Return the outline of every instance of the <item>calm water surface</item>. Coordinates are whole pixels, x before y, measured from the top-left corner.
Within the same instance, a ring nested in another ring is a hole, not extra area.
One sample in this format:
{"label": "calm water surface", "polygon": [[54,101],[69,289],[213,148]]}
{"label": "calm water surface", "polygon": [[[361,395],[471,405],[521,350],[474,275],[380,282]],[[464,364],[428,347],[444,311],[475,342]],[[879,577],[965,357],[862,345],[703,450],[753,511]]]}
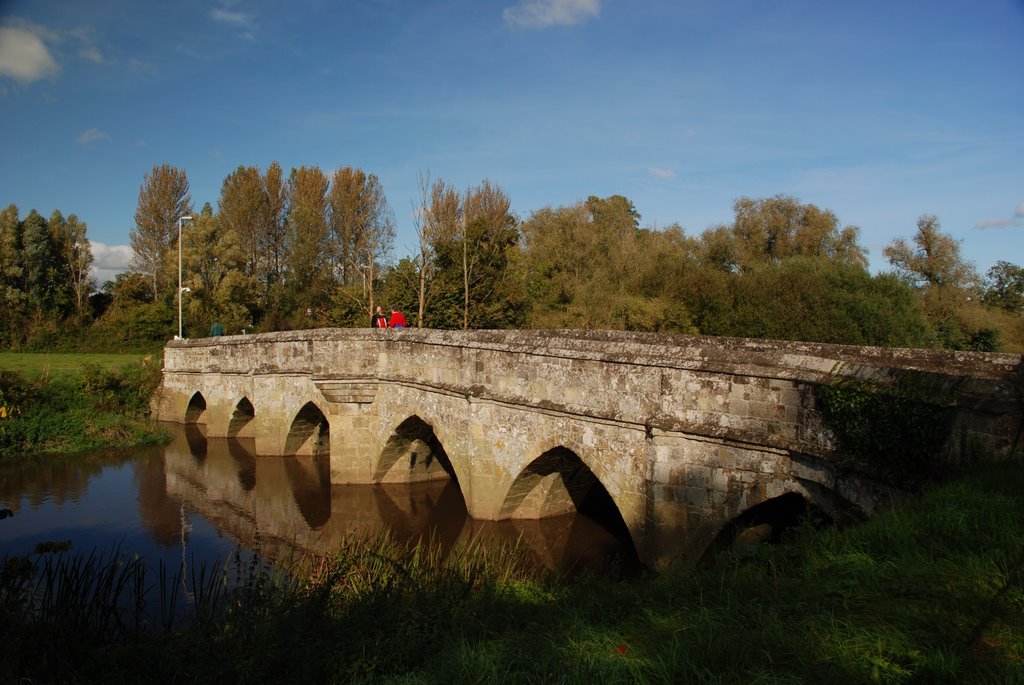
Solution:
{"label": "calm water surface", "polygon": [[373,536],[386,531],[401,542],[431,537],[449,549],[459,540],[480,539],[486,544],[519,540],[541,565],[566,571],[602,567],[611,557],[632,555],[632,548],[601,525],[579,514],[538,521],[479,522],[468,518],[458,483],[446,481],[408,485],[331,486],[327,458],[253,457],[251,442],[206,438],[199,428],[173,425],[174,441],[164,447],[98,452],[62,457],[43,456],[0,468],[0,507],[12,510],[15,516],[0,520],[0,557],[30,553],[38,542],[70,541],[78,553],[121,551],[140,555],[155,566],[160,560],[173,567],[182,563],[224,562],[239,551],[246,560],[253,550],[268,558],[285,558],[297,549],[328,553],[352,536]]}

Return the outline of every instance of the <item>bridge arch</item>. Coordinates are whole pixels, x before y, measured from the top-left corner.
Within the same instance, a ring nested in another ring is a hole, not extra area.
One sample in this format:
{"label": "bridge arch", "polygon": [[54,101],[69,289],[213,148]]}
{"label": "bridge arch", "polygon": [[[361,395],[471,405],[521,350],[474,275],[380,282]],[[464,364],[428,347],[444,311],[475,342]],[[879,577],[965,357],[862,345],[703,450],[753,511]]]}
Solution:
{"label": "bridge arch", "polygon": [[432,424],[415,414],[401,422],[392,430],[377,460],[373,476],[374,482],[419,482],[433,480],[450,479],[458,483],[459,479],[449,456],[435,432]]}
{"label": "bridge arch", "polygon": [[632,537],[618,504],[588,465],[575,451],[563,445],[559,445],[544,452],[528,464],[513,481],[507,491],[500,513],[501,518],[519,518],[536,519],[575,513],[583,514],[602,525],[617,537],[632,542]]}
{"label": "bridge arch", "polygon": [[292,422],[285,441],[284,456],[302,455],[317,456],[330,456],[330,425],[323,410],[313,401],[308,401],[300,408]]}
{"label": "bridge arch", "polygon": [[197,391],[190,398],[185,410],[184,423],[188,424],[205,423],[205,419],[204,414],[207,408],[207,403],[206,399],[201,392]]}
{"label": "bridge arch", "polygon": [[754,486],[746,491],[742,511],[736,511],[736,507],[725,507],[719,518],[722,523],[699,557],[705,561],[722,552],[740,550],[745,547],[765,542],[778,543],[795,527],[807,521],[815,525],[840,525],[866,518],[861,507],[843,497],[833,489],[821,484],[800,478],[789,478],[775,482],[774,487]]}
{"label": "bridge arch", "polygon": [[255,417],[255,409],[248,397],[242,397],[235,406],[232,412],[229,422],[227,432],[227,437],[232,438],[248,437],[248,433],[250,433],[252,428],[252,423]]}

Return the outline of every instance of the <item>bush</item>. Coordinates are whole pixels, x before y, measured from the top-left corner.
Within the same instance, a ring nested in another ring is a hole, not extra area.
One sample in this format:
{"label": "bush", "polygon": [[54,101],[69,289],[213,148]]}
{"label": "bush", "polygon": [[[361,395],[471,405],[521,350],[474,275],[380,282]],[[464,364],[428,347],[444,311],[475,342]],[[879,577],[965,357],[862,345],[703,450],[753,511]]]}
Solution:
{"label": "bush", "polygon": [[120,370],[105,370],[95,364],[85,363],[79,378],[59,378],[34,385],[25,380],[20,374],[0,371],[0,404],[5,418],[0,418],[0,456],[11,456],[31,452],[71,451],[109,446],[153,443],[164,438],[164,433],[149,421],[149,399],[161,379],[159,365],[147,357],[141,364]]}

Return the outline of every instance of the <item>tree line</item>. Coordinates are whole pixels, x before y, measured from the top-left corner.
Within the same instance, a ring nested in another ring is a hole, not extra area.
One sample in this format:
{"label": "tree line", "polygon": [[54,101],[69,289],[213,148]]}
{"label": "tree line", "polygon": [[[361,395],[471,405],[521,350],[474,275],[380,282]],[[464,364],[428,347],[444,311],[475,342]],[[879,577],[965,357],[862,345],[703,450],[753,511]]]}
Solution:
{"label": "tree line", "polygon": [[185,171],[166,164],[152,167],[140,186],[131,243],[135,254],[131,269],[99,287],[88,278],[92,260],[84,221],[56,212],[47,220],[33,210],[22,220],[13,204],[0,215],[0,345],[7,347],[83,347],[91,349],[135,349],[159,346],[177,332],[178,262],[181,258],[183,319],[186,337],[206,336],[215,322],[234,333],[332,326],[366,326],[376,305],[393,306],[407,313],[410,325],[437,328],[595,328],[785,339],[867,345],[1024,351],[1024,268],[1001,260],[981,278],[934,216],[922,215],[911,239],[896,238],[883,250],[891,270],[872,276],[857,226],[842,226],[835,213],[784,195],[736,200],[733,220],[689,236],[679,224],[658,230],[641,226],[639,213],[626,196],[594,197],[566,206],[540,208],[522,219],[512,212],[509,195],[488,179],[464,190],[422,174],[413,213],[418,244],[414,254],[394,260],[395,219],[377,176],[348,166],[327,174],[316,166],[293,168],[287,176],[276,161],[265,168],[241,166],[224,178],[216,208],[207,202],[196,212]]}

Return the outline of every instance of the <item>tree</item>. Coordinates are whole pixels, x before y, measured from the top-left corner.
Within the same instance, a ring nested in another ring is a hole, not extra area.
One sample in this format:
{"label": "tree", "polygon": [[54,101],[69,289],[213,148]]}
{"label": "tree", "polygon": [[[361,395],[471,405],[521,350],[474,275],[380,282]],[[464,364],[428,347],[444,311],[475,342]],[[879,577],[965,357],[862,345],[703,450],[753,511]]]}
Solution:
{"label": "tree", "polygon": [[[48,222],[33,209],[23,222],[23,231],[25,270],[25,291],[29,303],[36,311],[37,315],[54,320],[62,319],[70,310],[71,302],[67,290],[68,285],[67,266]],[[57,222],[62,222],[63,218],[59,212],[55,212],[53,218]]]}
{"label": "tree", "polygon": [[631,234],[639,228],[640,215],[631,201],[626,197],[619,195],[614,195],[607,198],[599,198],[595,196],[588,197],[586,204],[592,223],[602,227],[612,234],[624,236]]}
{"label": "tree", "polygon": [[741,197],[734,204],[734,221],[729,232],[736,245],[734,252],[740,269],[749,269],[766,262],[777,263],[784,259],[797,256],[821,258],[867,267],[866,253],[857,243],[859,228],[852,226],[840,228],[838,219],[834,213],[811,204],[801,204],[796,198],[778,195],[770,198],[756,199]]}
{"label": "tree", "polygon": [[375,281],[379,278],[378,267],[383,257],[391,250],[394,237],[394,220],[378,177],[348,166],[336,171],[332,177],[329,204],[333,249],[331,253],[333,272],[344,287],[362,283],[367,315],[373,310]]}
{"label": "tree", "polygon": [[279,164],[273,162],[262,175],[256,166],[240,166],[224,179],[218,204],[217,219],[224,234],[232,234],[243,259],[241,273],[247,281],[245,305],[253,321],[259,321],[264,310],[278,308],[280,304],[280,290],[285,264],[287,189]]}
{"label": "tree", "polygon": [[902,239],[897,239],[884,249],[884,254],[900,278],[917,289],[933,328],[937,331],[941,347],[951,349],[995,350],[998,335],[978,316],[979,282],[973,265],[961,258],[958,241],[941,232],[938,219],[932,215],[923,215],[917,220],[918,229],[913,239],[916,249]]}
{"label": "tree", "polygon": [[9,344],[21,328],[21,323],[26,307],[24,288],[24,258],[23,227],[17,207],[11,203],[0,215],[0,343]]}
{"label": "tree", "polygon": [[675,228],[669,233],[639,229],[640,216],[630,200],[619,194],[607,198],[589,197],[585,203],[555,209],[546,208],[533,213],[523,226],[526,259],[529,265],[532,301],[530,325],[541,327],[611,328],[629,330],[691,332],[690,319],[678,302],[668,296],[664,273],[672,273],[677,265],[686,264],[689,245],[681,229]]}
{"label": "tree", "polygon": [[66,270],[67,285],[71,295],[75,313],[79,319],[83,316],[88,295],[96,288],[90,273],[93,262],[90,242],[87,237],[87,224],[79,220],[75,214],[71,214],[65,220],[59,211],[55,211],[50,220],[50,228]]}
{"label": "tree", "polygon": [[[490,307],[496,292],[500,292],[509,273],[509,249],[518,245],[518,226],[515,218],[510,212],[511,200],[502,190],[485,179],[479,186],[468,189],[463,199],[462,228],[460,237],[463,286],[463,329],[467,330],[470,325],[470,307],[471,299],[477,308]],[[492,320],[496,318],[478,312],[477,320]]]}
{"label": "tree", "polygon": [[219,322],[230,331],[237,331],[250,326],[250,315],[245,305],[248,301],[253,279],[245,274],[246,256],[238,243],[237,233],[224,227],[213,213],[211,206],[207,203],[183,238],[185,253],[184,259],[188,285],[191,290],[188,299],[188,319],[195,331],[206,332],[214,322]]}
{"label": "tree", "polygon": [[19,211],[15,205],[11,204],[0,213],[0,286],[15,288],[19,290],[23,289],[23,226],[19,217]]}
{"label": "tree", "polygon": [[267,217],[268,199],[263,179],[258,168],[254,166],[240,166],[226,177],[222,184],[218,207],[217,218],[223,230],[234,234],[244,258],[243,270],[246,276],[257,277],[263,269],[262,245],[265,240],[265,230],[268,223]]}
{"label": "tree", "polygon": [[329,229],[326,216],[328,180],[325,174],[316,166],[293,168],[288,183],[288,200],[286,258],[287,268],[287,290],[294,305],[303,309],[312,306],[318,295],[322,295],[320,288],[329,272],[330,262],[330,250]]}
{"label": "tree", "polygon": [[431,183],[428,176],[421,175],[419,179],[420,205],[414,213],[416,217],[416,230],[419,246],[419,254],[417,258],[417,305],[418,311],[417,326],[423,327],[427,325],[427,315],[430,308],[437,268],[437,249],[440,245],[451,242],[457,234],[462,223],[462,211],[460,194],[441,179]]}
{"label": "tree", "polygon": [[998,307],[1019,315],[1024,314],[1024,268],[1006,261],[998,261],[986,274],[986,287],[983,301],[990,306]]}
{"label": "tree", "polygon": [[176,271],[172,264],[176,261],[170,257],[178,238],[178,218],[193,213],[186,172],[168,164],[152,167],[151,173],[146,175],[139,191],[137,209],[135,215],[135,227],[130,234],[130,242],[134,251],[133,268],[149,275],[155,299],[165,290],[173,290]]}
{"label": "tree", "polygon": [[279,290],[285,269],[285,261],[287,238],[288,188],[280,165],[274,161],[264,173],[262,181],[265,201],[260,225],[261,251],[265,265],[261,277],[267,288],[265,298],[267,305],[276,300],[275,293]]}
{"label": "tree", "polygon": [[524,320],[526,300],[521,267],[522,261],[518,248],[519,240],[518,222],[509,210],[511,202],[502,190],[485,180],[481,185],[467,189],[458,202],[452,202],[453,197],[446,184],[436,183],[433,187],[435,192],[430,213],[434,278],[431,286],[430,305],[426,314],[432,325],[444,328],[499,328],[516,326]]}
{"label": "tree", "polygon": [[958,241],[943,233],[938,219],[933,215],[922,215],[917,222],[918,229],[913,239],[916,248],[911,247],[903,238],[895,240],[884,249],[883,254],[901,277],[919,288],[942,287],[969,288],[977,285],[977,276],[972,264],[961,259]]}

